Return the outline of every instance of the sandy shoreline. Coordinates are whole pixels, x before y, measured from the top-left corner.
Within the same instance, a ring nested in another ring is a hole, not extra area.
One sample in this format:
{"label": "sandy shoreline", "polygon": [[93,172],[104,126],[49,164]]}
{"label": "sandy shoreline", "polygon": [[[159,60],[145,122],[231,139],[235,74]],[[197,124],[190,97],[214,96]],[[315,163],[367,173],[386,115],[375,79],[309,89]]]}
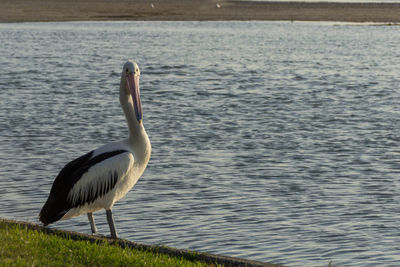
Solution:
{"label": "sandy shoreline", "polygon": [[49,21],[83,21],[132,20],[222,20],[246,20],[327,21],[360,22],[400,23],[400,3],[342,3],[310,2],[260,2],[225,0],[116,0],[109,1],[102,0],[0,0],[0,22],[26,22]]}

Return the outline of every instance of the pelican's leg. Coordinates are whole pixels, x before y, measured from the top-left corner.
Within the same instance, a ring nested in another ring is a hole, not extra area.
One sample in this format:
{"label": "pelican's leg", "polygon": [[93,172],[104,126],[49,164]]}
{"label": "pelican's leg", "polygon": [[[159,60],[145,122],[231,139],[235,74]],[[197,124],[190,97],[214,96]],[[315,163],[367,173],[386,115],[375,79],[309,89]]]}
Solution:
{"label": "pelican's leg", "polygon": [[116,230],[114,223],[113,215],[111,209],[110,210],[106,210],[107,219],[110,229],[111,237],[115,239],[118,238]]}
{"label": "pelican's leg", "polygon": [[96,234],[98,233],[94,220],[93,215],[90,211],[90,213],[87,213],[91,228],[92,234]]}

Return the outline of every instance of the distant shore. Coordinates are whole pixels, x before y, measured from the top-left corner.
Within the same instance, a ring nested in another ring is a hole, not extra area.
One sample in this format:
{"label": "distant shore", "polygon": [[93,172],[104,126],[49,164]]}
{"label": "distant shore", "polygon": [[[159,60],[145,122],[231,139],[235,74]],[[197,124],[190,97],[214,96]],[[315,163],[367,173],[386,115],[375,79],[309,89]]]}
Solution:
{"label": "distant shore", "polygon": [[0,22],[30,22],[53,21],[98,21],[121,20],[176,20],[183,21],[192,20],[196,21],[241,20],[293,21],[322,21],[400,23],[400,3],[363,3],[323,2],[269,2],[224,0],[220,1],[214,0],[110,0],[0,0]]}

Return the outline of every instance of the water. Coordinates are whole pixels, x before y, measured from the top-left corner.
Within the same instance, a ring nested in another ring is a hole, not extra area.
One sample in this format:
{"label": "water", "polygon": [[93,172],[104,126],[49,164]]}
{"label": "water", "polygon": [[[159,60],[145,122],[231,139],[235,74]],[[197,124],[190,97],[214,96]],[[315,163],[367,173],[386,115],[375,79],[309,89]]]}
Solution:
{"label": "water", "polygon": [[[400,260],[400,130],[400,49],[400,36],[398,27],[339,25],[330,23],[240,22],[77,22],[73,23],[42,23],[0,24],[0,203],[0,217],[38,222],[37,215],[46,199],[53,179],[67,162],[105,143],[126,137],[127,129],[118,100],[119,73],[127,57],[136,60],[141,68],[141,83],[144,123],[153,146],[152,158],[144,175],[132,191],[114,206],[116,225],[121,237],[140,242],[165,245],[296,266],[327,266],[332,259],[335,264],[355,266],[396,266]],[[56,224],[52,227],[91,233],[86,215]],[[97,212],[95,218],[101,233],[109,234],[104,212]]]}

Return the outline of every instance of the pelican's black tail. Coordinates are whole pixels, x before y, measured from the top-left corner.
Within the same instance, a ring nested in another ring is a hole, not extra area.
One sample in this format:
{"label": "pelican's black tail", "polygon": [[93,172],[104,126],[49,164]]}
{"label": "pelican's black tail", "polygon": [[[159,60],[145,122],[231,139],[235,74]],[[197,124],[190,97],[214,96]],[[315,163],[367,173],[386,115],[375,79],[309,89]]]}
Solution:
{"label": "pelican's black tail", "polygon": [[57,176],[53,183],[49,196],[46,202],[40,212],[39,217],[40,221],[46,226],[59,220],[73,207],[67,200],[68,195],[74,184],[87,169],[84,163],[86,163],[91,157],[94,151],[92,151],[72,161],[65,166],[64,167]]}
{"label": "pelican's black tail", "polygon": [[61,201],[58,199],[56,200],[50,193],[50,195],[48,199],[41,210],[39,216],[39,220],[46,226],[55,222],[61,219],[69,210],[69,208],[66,208],[67,205],[59,205],[62,203],[56,203]]}

